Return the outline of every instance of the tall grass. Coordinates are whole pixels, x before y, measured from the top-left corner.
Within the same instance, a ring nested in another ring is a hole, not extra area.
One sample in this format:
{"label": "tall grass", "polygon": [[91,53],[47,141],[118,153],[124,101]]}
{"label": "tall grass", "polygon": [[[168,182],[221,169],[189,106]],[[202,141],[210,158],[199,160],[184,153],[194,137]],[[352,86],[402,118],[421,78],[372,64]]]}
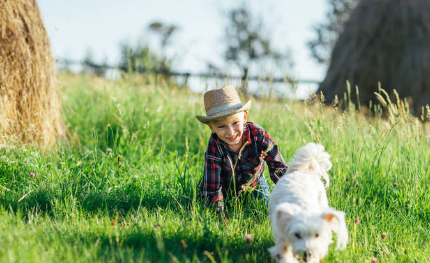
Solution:
{"label": "tall grass", "polygon": [[[132,76],[116,81],[80,76],[60,75],[64,119],[69,131],[69,140],[60,144],[50,152],[40,151],[29,145],[19,146],[3,145],[0,154],[0,262],[271,262],[267,250],[273,243],[266,207],[257,203],[240,203],[228,209],[228,222],[219,221],[198,199],[198,186],[203,170],[204,154],[210,130],[196,120],[194,116],[203,113],[202,96],[167,84]],[[262,125],[278,143],[285,159],[290,160],[296,149],[311,141],[322,143],[332,156],[333,168],[330,172],[331,184],[328,193],[330,205],[346,212],[350,237],[349,245],[345,251],[332,251],[324,262],[370,262],[374,256],[381,262],[430,262],[430,198],[428,193],[430,184],[430,136],[422,122],[406,114],[390,114],[388,106],[401,108],[400,103],[389,102],[387,108],[379,107],[374,114],[352,106],[342,112],[338,108],[325,106],[317,100],[312,103],[304,103],[279,99],[254,100],[248,119]],[[253,243],[243,242],[246,234],[253,235]],[[353,222],[358,216],[360,223]]]}

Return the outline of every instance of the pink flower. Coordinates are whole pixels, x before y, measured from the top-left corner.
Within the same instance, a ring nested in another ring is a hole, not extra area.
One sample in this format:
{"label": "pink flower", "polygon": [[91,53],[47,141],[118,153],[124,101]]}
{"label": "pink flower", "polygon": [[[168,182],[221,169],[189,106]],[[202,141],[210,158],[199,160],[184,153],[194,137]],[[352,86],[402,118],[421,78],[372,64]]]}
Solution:
{"label": "pink flower", "polygon": [[247,234],[244,239],[245,242],[249,244],[250,243],[252,243],[253,239],[252,235],[248,234]]}
{"label": "pink flower", "polygon": [[398,183],[394,183],[394,186],[397,187],[398,185]]}
{"label": "pink flower", "polygon": [[383,240],[384,239],[385,239],[387,235],[385,232],[384,233],[383,232],[381,236]]}
{"label": "pink flower", "polygon": [[360,186],[359,185],[358,181],[357,183],[356,181],[356,187]]}
{"label": "pink flower", "polygon": [[34,173],[30,173],[29,175],[30,177],[34,177],[36,175]]}
{"label": "pink flower", "polygon": [[377,258],[373,257],[375,258],[372,258],[371,263],[376,263],[377,262]]}
{"label": "pink flower", "polygon": [[360,220],[358,216],[357,216],[354,221],[354,223],[358,224],[359,222],[360,224]]}

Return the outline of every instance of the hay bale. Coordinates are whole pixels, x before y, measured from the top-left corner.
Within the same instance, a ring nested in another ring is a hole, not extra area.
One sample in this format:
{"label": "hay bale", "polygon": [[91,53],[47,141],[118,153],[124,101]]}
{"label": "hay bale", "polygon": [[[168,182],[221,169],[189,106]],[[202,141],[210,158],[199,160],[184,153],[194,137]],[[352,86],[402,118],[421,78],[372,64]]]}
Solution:
{"label": "hay bale", "polygon": [[57,137],[65,135],[65,128],[61,118],[59,91],[56,81],[55,70],[55,62],[52,56],[48,37],[37,4],[35,0],[0,0],[0,134],[0,141],[15,141],[40,143],[44,145],[51,145]]}
{"label": "hay bale", "polygon": [[333,50],[331,61],[325,78],[318,89],[323,92],[328,102],[332,102],[336,94],[341,99],[346,91],[346,81],[351,82],[353,100],[356,101],[354,86],[359,86],[359,96],[362,104],[366,104],[370,101],[376,102],[374,91],[378,92],[378,82],[382,83],[381,87],[391,94],[393,89],[397,90],[401,98],[411,97],[415,115],[420,115],[422,106],[430,103],[430,15],[430,1],[414,0],[361,0],[355,9],[351,12],[350,17],[338,39]]}

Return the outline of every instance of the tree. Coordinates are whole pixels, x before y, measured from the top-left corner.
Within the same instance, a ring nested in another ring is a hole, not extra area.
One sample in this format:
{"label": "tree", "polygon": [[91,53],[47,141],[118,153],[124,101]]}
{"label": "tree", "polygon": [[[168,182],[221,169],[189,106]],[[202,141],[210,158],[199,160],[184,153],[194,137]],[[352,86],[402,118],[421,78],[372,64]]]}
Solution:
{"label": "tree", "polygon": [[82,73],[99,76],[101,77],[105,76],[108,66],[106,60],[106,58],[103,63],[100,64],[96,63],[93,57],[93,52],[91,49],[87,49],[86,54],[82,62]]}
{"label": "tree", "polygon": [[234,62],[238,69],[243,72],[243,78],[246,78],[250,67],[255,63],[262,62],[263,60],[277,63],[281,63],[286,60],[290,61],[290,57],[273,49],[269,38],[267,32],[269,32],[264,25],[261,16],[252,14],[252,13],[245,4],[244,4],[232,9],[227,12],[228,23],[225,29],[225,38],[226,48],[224,54],[224,58],[228,61]]}
{"label": "tree", "polygon": [[359,0],[328,0],[330,9],[327,13],[327,21],[323,22],[319,24],[314,27],[315,35],[314,39],[310,40],[307,44],[310,50],[312,55],[318,63],[329,63],[331,53],[335,43],[339,35],[342,31],[351,11],[356,5]]}
{"label": "tree", "polygon": [[170,58],[169,60],[166,53],[166,49],[171,43],[171,39],[175,32],[177,32],[178,28],[176,25],[172,24],[168,25],[158,21],[154,22],[152,22],[148,27],[150,31],[155,33],[158,35],[160,43],[161,51],[161,60],[159,66],[159,70],[162,72],[169,72],[171,67],[172,62]]}
{"label": "tree", "polygon": [[[173,59],[167,55],[167,49],[171,42],[173,34],[177,31],[178,27],[174,25],[166,25],[161,22],[152,22],[147,27],[149,31],[155,34],[159,41],[160,51],[158,54],[153,48],[149,48],[149,44],[143,43],[139,43],[134,47],[130,43],[126,42],[121,43],[120,48],[120,59],[119,68],[124,71],[139,72],[141,73],[146,72],[155,72],[170,73]],[[147,42],[150,42],[151,35],[147,34]]]}
{"label": "tree", "polygon": [[143,73],[144,72],[153,72],[158,70],[159,65],[161,62],[157,55],[151,51],[147,45],[139,44],[133,47],[132,45],[127,42],[123,42],[120,46],[120,60],[119,67],[122,71]]}

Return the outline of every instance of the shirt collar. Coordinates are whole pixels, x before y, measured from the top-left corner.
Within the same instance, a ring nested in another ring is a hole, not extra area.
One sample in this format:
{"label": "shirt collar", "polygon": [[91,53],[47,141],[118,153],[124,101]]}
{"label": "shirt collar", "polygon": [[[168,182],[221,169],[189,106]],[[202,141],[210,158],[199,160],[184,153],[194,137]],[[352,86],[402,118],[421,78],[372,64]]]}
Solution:
{"label": "shirt collar", "polygon": [[249,125],[247,121],[244,126],[243,137],[243,142],[244,144],[247,140],[250,144],[251,143],[250,134]]}

